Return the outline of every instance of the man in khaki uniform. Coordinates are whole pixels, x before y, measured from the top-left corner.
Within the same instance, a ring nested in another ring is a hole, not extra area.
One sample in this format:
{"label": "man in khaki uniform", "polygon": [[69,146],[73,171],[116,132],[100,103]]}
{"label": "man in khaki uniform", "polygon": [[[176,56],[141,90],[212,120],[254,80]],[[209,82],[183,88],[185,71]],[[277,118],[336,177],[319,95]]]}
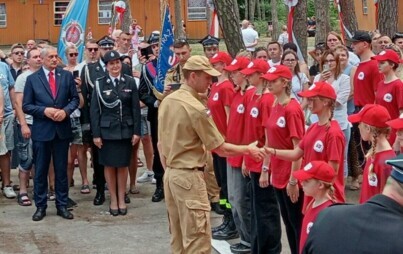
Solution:
{"label": "man in khaki uniform", "polygon": [[167,96],[162,102],[159,108],[159,134],[159,141],[158,146],[161,157],[161,161],[165,170],[164,181],[165,201],[167,206],[171,235],[171,252],[177,254],[211,253],[211,240],[210,209],[204,177],[204,167],[206,163],[206,149],[217,153],[221,156],[232,156],[244,154],[249,154],[260,160],[264,156],[255,145],[241,146],[226,143],[216,127],[207,109],[200,101],[199,93],[204,93],[212,81],[212,76],[217,76],[221,74],[214,69],[205,56],[194,56],[189,58],[183,68],[185,82],[178,91]]}
{"label": "man in khaki uniform", "polygon": [[[180,61],[168,71],[165,79],[164,96],[168,95],[173,90],[180,89],[178,84],[182,85],[185,81],[182,69],[188,59],[190,58],[192,49],[186,39],[179,39],[173,44],[173,49],[176,56]],[[217,183],[214,172],[213,165],[213,160],[210,152],[207,156],[207,163],[205,169],[205,177],[207,188],[208,196],[211,203],[211,209],[218,214],[222,214],[225,212],[221,208],[219,203],[220,195],[220,188]]]}

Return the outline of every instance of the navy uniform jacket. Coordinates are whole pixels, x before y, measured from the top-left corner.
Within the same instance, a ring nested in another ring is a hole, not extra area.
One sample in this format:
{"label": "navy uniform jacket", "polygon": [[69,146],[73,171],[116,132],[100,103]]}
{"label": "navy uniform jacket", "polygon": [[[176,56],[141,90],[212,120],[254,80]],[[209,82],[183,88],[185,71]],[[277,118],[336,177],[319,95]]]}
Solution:
{"label": "navy uniform jacket", "polygon": [[[40,68],[38,71],[28,76],[24,90],[23,103],[23,112],[33,116],[32,135],[32,140],[39,141],[49,141],[54,139],[57,134],[60,139],[65,139],[72,138],[72,133],[69,116],[79,105],[79,99],[73,77],[71,73],[60,68],[55,68],[56,92],[56,98],[53,98],[48,81],[43,68]],[[64,110],[68,116],[63,121],[59,122],[54,121],[44,115],[44,111],[46,107],[51,107]]]}
{"label": "navy uniform jacket", "polygon": [[152,89],[153,85],[153,81],[155,77],[156,73],[157,59],[156,59],[151,62],[144,65],[142,65],[142,69],[140,78],[139,93],[140,100],[148,107],[148,115],[147,117],[149,121],[153,118],[157,118],[158,114],[158,109],[159,108],[155,107],[155,103],[157,100]]}
{"label": "navy uniform jacket", "polygon": [[303,251],[304,254],[359,254],[363,253],[368,254],[394,254],[403,253],[403,207],[392,199],[384,195],[380,194],[373,197],[368,201],[361,205],[340,205],[332,206],[322,211],[318,216],[310,231],[308,238]]}
{"label": "navy uniform jacket", "polygon": [[[103,139],[112,140],[118,140],[132,138],[133,135],[141,135],[140,122],[141,114],[137,87],[134,79],[127,75],[121,76],[118,87],[114,87],[114,81],[108,76],[100,78],[96,81],[99,83],[99,93],[97,90],[97,86],[95,87],[92,95],[90,112],[91,118],[91,126],[94,139],[100,137]],[[120,99],[121,101],[121,106],[118,102],[112,109],[103,103],[113,103]]]}

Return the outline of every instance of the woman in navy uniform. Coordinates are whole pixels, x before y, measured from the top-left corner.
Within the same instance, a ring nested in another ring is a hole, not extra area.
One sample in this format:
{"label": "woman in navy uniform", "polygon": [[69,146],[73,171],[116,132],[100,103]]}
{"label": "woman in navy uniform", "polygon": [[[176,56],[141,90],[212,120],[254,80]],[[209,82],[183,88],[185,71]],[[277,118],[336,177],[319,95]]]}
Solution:
{"label": "woman in navy uniform", "polygon": [[101,78],[96,81],[92,96],[90,114],[93,133],[93,142],[99,149],[99,163],[105,166],[105,176],[108,186],[110,194],[110,212],[113,216],[124,215],[128,212],[124,201],[125,191],[132,148],[139,140],[140,134],[140,111],[138,93],[134,79],[127,75],[121,75],[122,65],[118,51],[111,50],[105,54],[104,59],[106,65],[107,75]]}

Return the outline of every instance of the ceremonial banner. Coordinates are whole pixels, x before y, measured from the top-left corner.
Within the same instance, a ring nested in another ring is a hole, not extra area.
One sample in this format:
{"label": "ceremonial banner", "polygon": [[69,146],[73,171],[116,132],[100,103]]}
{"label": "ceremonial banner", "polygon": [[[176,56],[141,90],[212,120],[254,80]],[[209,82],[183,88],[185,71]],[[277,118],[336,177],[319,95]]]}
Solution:
{"label": "ceremonial banner", "polygon": [[284,3],[288,6],[289,10],[287,24],[287,28],[289,36],[289,42],[293,42],[297,47],[298,51],[297,53],[299,60],[304,60],[304,58],[300,49],[300,47],[293,31],[293,18],[295,10],[295,6],[298,4],[298,0],[284,0]]}
{"label": "ceremonial banner", "polygon": [[87,19],[89,3],[89,0],[71,0],[64,15],[62,22],[60,34],[58,44],[58,54],[62,59],[64,63],[68,63],[64,52],[68,44],[74,44],[78,49],[79,56],[76,61],[81,62],[84,53],[85,35]]}
{"label": "ceremonial banner", "polygon": [[165,9],[165,13],[164,13],[160,39],[160,47],[157,65],[157,75],[154,82],[154,88],[160,93],[162,93],[164,89],[164,82],[167,71],[176,63],[176,58],[174,53],[172,49],[174,42],[174,36],[172,28],[172,24],[170,18],[170,13],[168,4]]}

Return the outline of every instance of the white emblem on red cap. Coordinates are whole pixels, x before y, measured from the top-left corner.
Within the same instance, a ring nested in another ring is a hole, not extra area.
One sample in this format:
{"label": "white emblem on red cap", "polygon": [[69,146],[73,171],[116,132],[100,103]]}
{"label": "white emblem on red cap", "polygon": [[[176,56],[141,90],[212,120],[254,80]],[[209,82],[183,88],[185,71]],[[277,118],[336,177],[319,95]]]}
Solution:
{"label": "white emblem on red cap", "polygon": [[386,54],[386,51],[382,51],[378,54],[380,55],[381,55],[381,56]]}
{"label": "white emblem on red cap", "polygon": [[364,80],[365,76],[366,75],[362,72],[361,71],[358,75],[358,79],[360,80]]}
{"label": "white emblem on red cap", "polygon": [[310,86],[308,90],[312,90],[317,86],[314,84]]}
{"label": "white emblem on red cap", "polygon": [[217,58],[218,57],[218,53],[217,53],[211,58]]}
{"label": "white emblem on red cap", "polygon": [[271,67],[268,71],[268,73],[272,73],[276,71],[276,67]]}
{"label": "white emblem on red cap", "polygon": [[393,98],[392,94],[388,93],[386,93],[383,98],[383,100],[390,103],[391,101],[392,103]]}
{"label": "white emblem on red cap", "polygon": [[235,58],[231,63],[231,65],[235,65],[237,62],[237,60]]}
{"label": "white emblem on red cap", "polygon": [[247,68],[250,68],[254,66],[253,62],[252,62],[248,64]]}
{"label": "white emblem on red cap", "polygon": [[253,107],[250,112],[250,114],[253,118],[257,118],[259,114],[259,112],[258,108],[254,107]]}
{"label": "white emblem on red cap", "polygon": [[315,151],[320,153],[323,152],[324,148],[324,145],[322,141],[321,140],[317,140],[314,144],[313,148]]}
{"label": "white emblem on red cap", "polygon": [[279,117],[276,123],[278,127],[279,126],[280,128],[284,128],[286,124],[285,118],[282,116],[280,117]]}
{"label": "white emblem on red cap", "polygon": [[312,163],[308,163],[303,169],[306,171],[310,171],[308,170],[312,169],[313,166]]}

